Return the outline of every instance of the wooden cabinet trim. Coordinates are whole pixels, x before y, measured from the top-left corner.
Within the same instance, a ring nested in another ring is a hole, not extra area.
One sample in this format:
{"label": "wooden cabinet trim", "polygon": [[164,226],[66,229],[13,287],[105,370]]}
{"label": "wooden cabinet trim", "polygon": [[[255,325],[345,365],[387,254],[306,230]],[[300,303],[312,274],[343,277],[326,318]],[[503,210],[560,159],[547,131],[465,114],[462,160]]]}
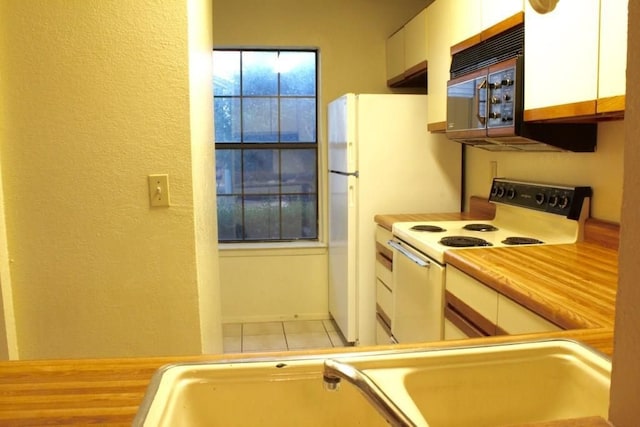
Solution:
{"label": "wooden cabinet trim", "polygon": [[376,242],[376,259],[382,264],[389,270],[392,270],[392,264],[393,254],[391,250],[378,242]]}
{"label": "wooden cabinet trim", "polygon": [[[464,333],[467,337],[471,338],[482,337],[487,336],[483,332],[477,329],[470,323],[459,313],[451,306],[447,305],[444,310],[444,315],[445,319],[449,321],[457,328]],[[446,335],[444,339],[447,339]]]}
{"label": "wooden cabinet trim", "polygon": [[596,113],[600,114],[613,113],[621,113],[623,119],[624,114],[626,99],[626,95],[620,95],[611,97],[599,98],[596,103]]}
{"label": "wooden cabinet trim", "polygon": [[390,335],[391,335],[391,319],[387,313],[385,313],[385,312],[379,304],[376,304],[376,315],[381,323],[386,332]]}
{"label": "wooden cabinet trim", "polygon": [[446,133],[446,121],[440,121],[442,122],[438,122],[428,123],[427,128],[428,131],[432,133]]}
{"label": "wooden cabinet trim", "polygon": [[451,55],[453,55],[478,44],[482,42],[481,34],[477,34],[456,44],[451,46],[450,51]]}
{"label": "wooden cabinet trim", "polygon": [[400,85],[404,80],[404,78],[405,80],[404,73],[387,80],[387,86],[392,87]]}
{"label": "wooden cabinet trim", "polygon": [[481,38],[483,41],[488,39],[503,32],[512,28],[516,26],[524,23],[524,13],[525,12],[521,11],[502,21],[486,29],[481,32]]}
{"label": "wooden cabinet trim", "polygon": [[428,69],[428,62],[429,61],[425,60],[405,70],[404,74],[404,78],[406,79],[410,79],[422,73],[426,73]]}
{"label": "wooden cabinet trim", "polygon": [[478,34],[472,36],[450,47],[450,54],[453,55],[478,44],[496,35],[516,26],[524,23],[524,12],[518,12],[510,17],[488,28],[483,30]]}
{"label": "wooden cabinet trim", "polygon": [[596,112],[596,100],[591,100],[589,101],[585,101],[554,106],[531,109],[524,111],[524,121],[543,121],[574,118],[581,116],[594,116]]}
{"label": "wooden cabinet trim", "polygon": [[445,307],[449,307],[459,314],[461,316],[467,320],[470,324],[475,325],[475,328],[479,330],[486,336],[491,336],[496,335],[496,324],[487,319],[471,307],[449,291],[445,289]]}

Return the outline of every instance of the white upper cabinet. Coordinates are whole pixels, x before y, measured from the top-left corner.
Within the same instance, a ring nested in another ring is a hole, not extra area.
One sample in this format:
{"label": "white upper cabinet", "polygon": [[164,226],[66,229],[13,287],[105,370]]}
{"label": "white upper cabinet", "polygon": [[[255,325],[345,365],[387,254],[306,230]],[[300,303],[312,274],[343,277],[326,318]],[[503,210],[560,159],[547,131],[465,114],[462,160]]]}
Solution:
{"label": "white upper cabinet", "polygon": [[622,117],[624,112],[627,23],[627,0],[563,0],[558,2],[554,10],[546,14],[538,14],[526,3],[525,8],[525,120],[571,119],[592,116],[597,118],[603,115]]}
{"label": "white upper cabinet", "polygon": [[436,0],[436,2],[444,2],[449,3],[451,19],[446,23],[450,26],[449,31],[450,36],[449,45],[453,46],[470,38],[478,36],[482,29],[481,14],[482,5],[480,0]]}
{"label": "white upper cabinet", "polygon": [[449,21],[450,27],[450,45],[455,45],[466,40],[473,39],[465,45],[471,45],[480,41],[480,33],[485,30],[524,10],[524,0],[436,0],[436,2],[441,1],[447,1],[451,8],[450,12],[453,18]]}
{"label": "white upper cabinet", "polygon": [[499,23],[524,10],[524,0],[482,0],[481,3],[482,10],[481,11],[481,27],[483,30]]}
{"label": "white upper cabinet", "polygon": [[586,101],[595,101],[597,96],[598,54],[599,0],[563,0],[558,2],[554,10],[550,13],[542,14],[535,12],[528,2],[525,6],[525,110],[578,103]]}
{"label": "white upper cabinet", "polygon": [[386,68],[387,82],[390,87],[397,80],[402,80],[405,68],[405,57],[404,40],[405,32],[403,27],[389,37],[386,42]]}
{"label": "white upper cabinet", "polygon": [[[624,99],[619,99],[625,95],[626,87],[627,28],[627,22],[628,0],[605,0],[601,2],[600,17],[600,28],[598,92],[598,113],[604,113],[624,109]],[[615,97],[618,99],[606,99]]]}
{"label": "white upper cabinet", "polygon": [[427,60],[427,9],[424,9],[404,26],[405,34],[405,70],[411,70],[416,67],[424,68],[424,64]]}
{"label": "white upper cabinet", "polygon": [[426,9],[424,9],[401,28],[387,39],[386,46],[387,72],[387,85],[392,87],[399,86],[417,87],[420,86],[426,89],[427,49],[427,38]]}
{"label": "white upper cabinet", "polygon": [[449,72],[451,59],[450,52],[450,34],[449,34],[451,18],[449,11],[447,0],[437,0],[427,8],[427,27],[429,68],[428,75],[428,122],[430,131],[445,131],[446,121],[447,83],[450,76]]}

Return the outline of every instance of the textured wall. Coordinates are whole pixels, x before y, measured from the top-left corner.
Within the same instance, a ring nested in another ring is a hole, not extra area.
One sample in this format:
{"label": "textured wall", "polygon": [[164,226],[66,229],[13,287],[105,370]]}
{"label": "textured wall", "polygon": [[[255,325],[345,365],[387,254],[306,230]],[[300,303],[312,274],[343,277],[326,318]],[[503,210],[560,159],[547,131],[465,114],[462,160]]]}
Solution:
{"label": "textured wall", "polygon": [[[192,142],[211,137],[211,114],[206,110],[202,122],[190,117],[189,60],[196,61],[196,47],[189,51],[187,1],[121,0],[11,0],[0,4],[0,63],[4,119],[0,133],[5,214],[18,346],[21,358],[35,358],[199,353],[202,348],[198,293],[201,280],[212,280],[213,263],[204,266],[204,279],[198,277],[196,246],[196,224],[206,208],[194,202],[193,181],[203,180],[202,169],[192,168]],[[149,209],[147,174],[169,173],[172,207]],[[210,21],[201,21],[201,35],[210,35]],[[210,238],[212,226],[206,222],[203,226]],[[198,133],[192,141],[191,121]],[[211,157],[199,160],[213,166]]]}
{"label": "textured wall", "polygon": [[[624,195],[623,199],[619,267],[619,284],[617,297],[616,314],[615,346],[613,360],[613,366],[610,419],[616,427],[630,427],[638,425],[638,396],[640,396],[640,367],[638,363],[640,351],[640,311],[638,307],[640,300],[640,287],[637,282],[640,275],[640,242],[637,238],[640,234],[640,218],[638,214],[640,207],[640,168],[640,151],[637,146],[640,136],[640,83],[637,78],[631,78],[640,72],[640,58],[634,54],[640,47],[640,27],[636,25],[629,25],[626,106],[625,116]],[[629,0],[629,22],[640,22],[640,2],[636,0]]]}

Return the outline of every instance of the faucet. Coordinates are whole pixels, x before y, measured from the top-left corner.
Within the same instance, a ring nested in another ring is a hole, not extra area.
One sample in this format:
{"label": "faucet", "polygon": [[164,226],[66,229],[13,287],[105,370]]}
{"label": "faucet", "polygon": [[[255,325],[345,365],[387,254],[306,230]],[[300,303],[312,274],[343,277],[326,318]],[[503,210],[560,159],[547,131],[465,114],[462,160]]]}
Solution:
{"label": "faucet", "polygon": [[365,374],[351,365],[337,361],[333,359],[325,359],[324,364],[323,379],[326,389],[330,391],[334,391],[338,389],[342,378],[355,386],[373,406],[385,419],[389,424],[395,427],[415,427],[416,425],[392,400]]}

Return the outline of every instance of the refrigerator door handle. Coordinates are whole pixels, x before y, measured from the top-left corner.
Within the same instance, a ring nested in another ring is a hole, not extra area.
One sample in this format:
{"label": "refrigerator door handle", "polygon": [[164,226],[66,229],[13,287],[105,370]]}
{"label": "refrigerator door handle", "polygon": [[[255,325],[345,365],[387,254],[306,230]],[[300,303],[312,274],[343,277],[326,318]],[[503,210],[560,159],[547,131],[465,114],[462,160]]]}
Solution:
{"label": "refrigerator door handle", "polygon": [[408,258],[417,265],[421,267],[429,268],[431,266],[431,262],[425,259],[421,256],[410,249],[405,247],[400,241],[394,240],[390,240],[386,242],[400,253]]}
{"label": "refrigerator door handle", "polygon": [[359,177],[359,171],[351,172],[346,172],[334,170],[329,170],[330,173],[334,173],[339,175],[348,176],[353,176],[357,178]]}

